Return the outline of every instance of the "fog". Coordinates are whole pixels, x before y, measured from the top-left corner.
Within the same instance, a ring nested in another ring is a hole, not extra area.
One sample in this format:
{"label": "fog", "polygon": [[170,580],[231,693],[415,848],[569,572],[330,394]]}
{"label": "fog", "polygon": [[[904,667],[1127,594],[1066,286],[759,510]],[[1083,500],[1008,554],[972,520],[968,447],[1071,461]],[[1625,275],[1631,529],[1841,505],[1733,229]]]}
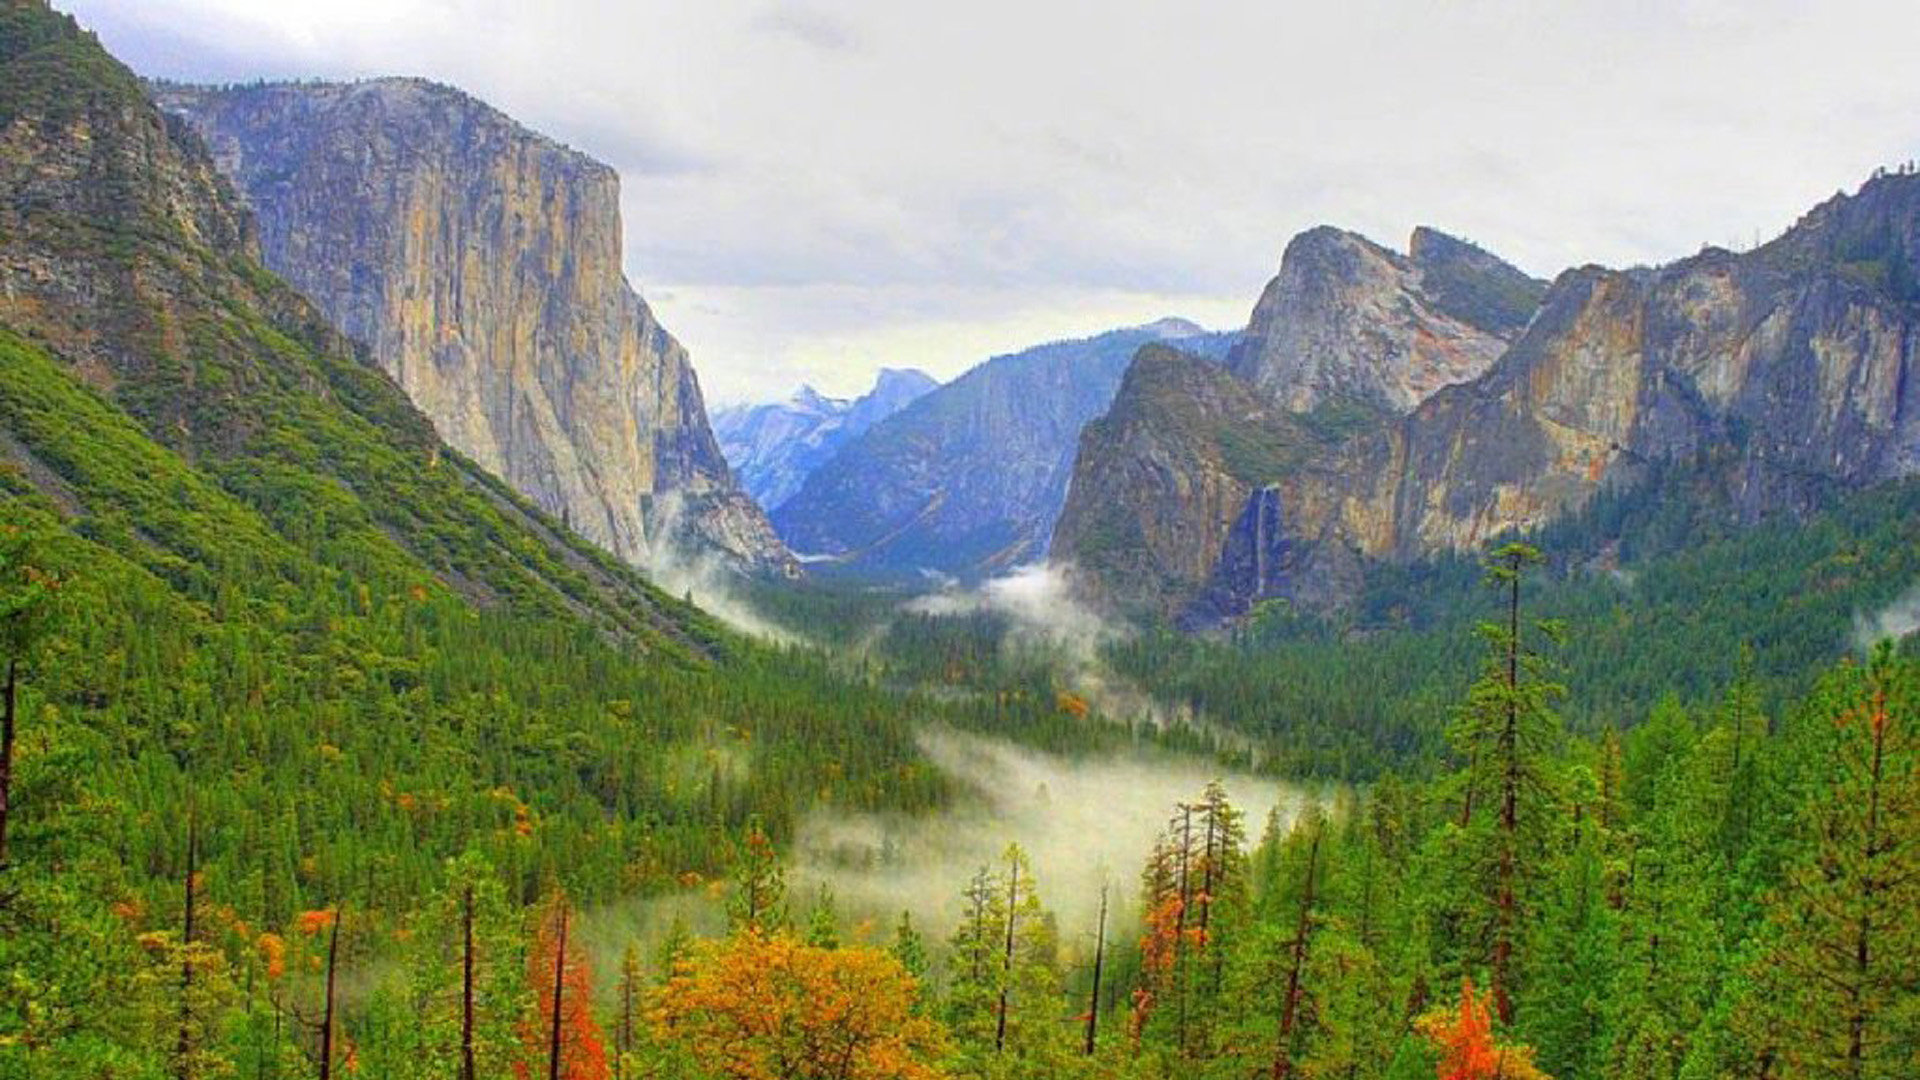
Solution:
{"label": "fog", "polygon": [[1883,640],[1900,640],[1920,629],[1920,584],[1911,587],[1891,604],[1870,616],[1856,615],[1854,621],[1853,642],[1858,651],[1867,652]]}
{"label": "fog", "polygon": [[739,575],[711,550],[694,551],[672,539],[682,535],[683,502],[678,493],[665,493],[654,499],[655,514],[649,522],[651,535],[649,557],[645,569],[656,586],[671,594],[683,597],[740,632],[781,644],[796,644],[805,640],[793,631],[760,615],[741,592]]}
{"label": "fog", "polygon": [[1103,648],[1133,633],[1126,625],[1105,619],[1076,598],[1071,587],[1071,568],[1061,564],[1049,563],[1024,566],[973,587],[950,586],[907,602],[906,610],[937,617],[989,612],[1006,618],[1008,631],[1001,648],[1014,652],[1039,655],[1053,666],[1062,682],[1109,719],[1150,722],[1158,726],[1195,723],[1191,715],[1171,713],[1148,695],[1110,669],[1102,655]]}
{"label": "fog", "polygon": [[1211,779],[1221,779],[1231,799],[1245,814],[1250,843],[1256,841],[1271,810],[1289,821],[1307,796],[1306,790],[1270,778],[1221,770],[1200,759],[1143,751],[1072,760],[958,732],[930,731],[920,738],[927,757],[964,787],[967,795],[949,811],[917,817],[815,811],[803,820],[795,836],[792,893],[797,910],[804,911],[821,882],[831,887],[844,920],[871,920],[883,935],[904,908],[931,940],[943,940],[960,918],[960,891],[979,866],[996,862],[1009,842],[1017,842],[1029,853],[1042,902],[1058,915],[1063,945],[1073,950],[1092,934],[1102,883],[1112,883],[1113,924],[1120,928],[1137,922],[1135,907],[1140,870],[1156,835],[1168,824],[1177,802],[1196,799]]}

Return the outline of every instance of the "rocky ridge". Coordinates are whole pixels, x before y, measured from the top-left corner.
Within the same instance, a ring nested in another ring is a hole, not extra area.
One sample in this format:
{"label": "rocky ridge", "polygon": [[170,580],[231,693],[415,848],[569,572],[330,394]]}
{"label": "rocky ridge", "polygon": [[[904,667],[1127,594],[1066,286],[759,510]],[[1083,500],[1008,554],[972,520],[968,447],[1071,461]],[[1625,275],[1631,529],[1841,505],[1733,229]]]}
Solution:
{"label": "rocky ridge", "polygon": [[986,576],[1042,557],[1063,503],[1081,427],[1107,409],[1135,350],[1149,342],[1174,342],[1218,356],[1231,344],[1232,334],[1212,334],[1185,320],[1164,319],[1151,324],[1043,346],[990,359],[875,425],[808,476],[799,491],[774,511],[774,523],[795,551],[818,555],[828,565],[865,576]]}
{"label": "rocky ridge", "polygon": [[[1197,481],[1178,465],[1146,477],[1127,453],[1143,439],[1084,441],[1070,508],[1085,476],[1086,500],[1165,501],[1167,512],[1211,548],[1205,558],[1176,563],[1152,554],[1166,545],[1138,542],[1115,551],[1064,515],[1054,557],[1081,562],[1083,577],[1114,605],[1200,623],[1231,616],[1268,597],[1325,607],[1350,596],[1366,565],[1476,547],[1498,536],[1537,527],[1577,509],[1609,486],[1632,487],[1662,468],[1696,469],[1730,514],[1743,521],[1811,511],[1833,496],[1920,470],[1920,390],[1910,376],[1920,341],[1920,177],[1890,174],[1819,206],[1777,240],[1744,254],[1714,249],[1654,270],[1616,271],[1590,265],[1561,274],[1513,344],[1481,376],[1437,390],[1404,414],[1338,432],[1321,425],[1291,435],[1298,453],[1261,471],[1233,476],[1250,487],[1244,501],[1224,508],[1218,498],[1188,501]],[[1153,591],[1105,584],[1129,579],[1106,571],[1143,559],[1178,587]],[[1187,422],[1179,409],[1142,402],[1134,426],[1176,432]]]}

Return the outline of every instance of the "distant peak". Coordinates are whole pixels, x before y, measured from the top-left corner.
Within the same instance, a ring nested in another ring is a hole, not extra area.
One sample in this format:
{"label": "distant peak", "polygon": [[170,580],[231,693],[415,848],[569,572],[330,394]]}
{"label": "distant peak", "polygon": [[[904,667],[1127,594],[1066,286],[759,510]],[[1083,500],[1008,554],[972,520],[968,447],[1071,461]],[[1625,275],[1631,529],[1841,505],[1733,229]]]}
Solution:
{"label": "distant peak", "polygon": [[1416,261],[1462,248],[1478,250],[1475,246],[1451,235],[1426,225],[1420,225],[1413,230],[1408,245],[1408,255]]}
{"label": "distant peak", "polygon": [[1152,333],[1158,340],[1177,340],[1204,335],[1207,331],[1197,324],[1180,317],[1165,317],[1145,325],[1139,329]]}
{"label": "distant peak", "polygon": [[906,388],[930,388],[938,385],[938,381],[924,371],[910,368],[905,369],[882,367],[877,373],[873,388],[876,391]]}
{"label": "distant peak", "polygon": [[836,399],[825,396],[809,385],[803,384],[790,398],[790,403],[797,407],[819,411],[831,412],[841,407],[844,403]]}

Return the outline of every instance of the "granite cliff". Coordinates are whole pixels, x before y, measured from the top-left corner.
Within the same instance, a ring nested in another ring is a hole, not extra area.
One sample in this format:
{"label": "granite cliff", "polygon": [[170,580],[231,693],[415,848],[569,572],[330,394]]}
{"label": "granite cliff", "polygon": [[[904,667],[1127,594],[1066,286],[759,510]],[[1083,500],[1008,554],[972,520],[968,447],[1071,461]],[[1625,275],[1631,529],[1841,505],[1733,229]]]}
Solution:
{"label": "granite cliff", "polygon": [[[1090,427],[1053,551],[1114,605],[1200,623],[1234,615],[1266,597],[1327,606],[1349,596],[1367,564],[1477,547],[1495,536],[1537,527],[1577,509],[1608,486],[1632,487],[1662,468],[1695,469],[1714,498],[1740,521],[1812,511],[1833,495],[1920,470],[1920,389],[1911,377],[1920,337],[1920,176],[1879,176],[1852,196],[1835,196],[1770,244],[1742,254],[1712,249],[1658,269],[1619,271],[1590,266],[1562,273],[1511,346],[1481,375],[1440,388],[1403,413],[1338,429],[1286,407],[1309,404],[1282,385],[1215,371],[1204,377],[1212,395],[1227,377],[1290,412],[1304,427],[1193,415],[1122,393],[1113,410],[1134,412],[1127,438],[1114,438],[1106,422]],[[1174,464],[1155,472],[1130,459],[1141,445],[1166,445],[1192,424],[1271,434],[1292,452],[1231,476],[1247,495],[1190,500],[1196,469],[1220,472],[1218,464]],[[1170,560],[1165,537],[1114,544],[1112,535],[1085,528],[1077,503],[1165,503],[1155,516],[1179,522],[1207,553]],[[1381,336],[1362,325],[1313,356],[1335,355]]]}
{"label": "granite cliff", "polygon": [[786,568],[791,562],[758,507],[735,486],[712,434],[689,357],[622,276],[618,178],[612,169],[529,130],[464,93],[417,79],[380,79],[350,84],[311,83],[210,88],[158,85],[157,101],[196,128],[255,214],[264,261],[308,296],[347,334],[361,341],[450,443],[585,536],[631,562],[645,564],[669,544],[677,550],[718,551],[740,566]]}
{"label": "granite cliff", "polygon": [[1230,369],[1292,412],[1357,408],[1388,413],[1404,413],[1443,386],[1472,379],[1486,370],[1526,325],[1546,286],[1476,247],[1428,228],[1415,230],[1405,256],[1351,233],[1323,226],[1301,234],[1288,244],[1279,270],[1255,306],[1246,331],[1228,359]]}
{"label": "granite cliff", "polygon": [[[690,660],[717,641],[712,623],[557,523],[445,442],[390,378],[303,296],[263,266],[252,218],[189,125],[156,109],[139,81],[70,18],[28,0],[0,6],[0,362],[0,491],[41,500],[69,525],[71,544],[108,552],[180,602],[166,611],[215,641],[249,618],[280,620],[290,649],[316,660],[329,692],[352,693],[340,655],[374,656],[365,640],[332,637],[331,602],[358,613],[427,604],[435,594],[610,635],[628,645]],[[261,687],[267,709],[280,689]],[[125,618],[159,617],[137,608]]]}

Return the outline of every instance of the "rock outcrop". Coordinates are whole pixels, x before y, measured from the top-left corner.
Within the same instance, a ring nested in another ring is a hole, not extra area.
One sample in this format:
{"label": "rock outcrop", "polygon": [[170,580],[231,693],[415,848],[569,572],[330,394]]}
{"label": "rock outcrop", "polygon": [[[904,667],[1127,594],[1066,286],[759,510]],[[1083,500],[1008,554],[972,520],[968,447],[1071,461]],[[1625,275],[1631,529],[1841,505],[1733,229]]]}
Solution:
{"label": "rock outcrop", "polygon": [[716,409],[711,423],[722,450],[741,485],[771,514],[798,490],[808,476],[833,456],[839,448],[940,385],[930,376],[916,370],[881,369],[870,392],[850,401],[826,397],[805,386],[787,401]]}
{"label": "rock outcrop", "polygon": [[265,263],[313,299],[332,321],[365,344],[450,443],[584,535],[631,562],[645,564],[662,545],[724,552],[734,563],[756,568],[787,567],[789,559],[758,507],[736,487],[707,423],[701,394],[686,353],[629,286],[622,272],[618,177],[611,168],[533,132],[464,93],[418,79],[382,79],[350,84],[303,83],[218,89],[164,85],[154,91],[163,107],[197,128],[256,215]]}
{"label": "rock outcrop", "polygon": [[1064,500],[1081,427],[1108,408],[1134,350],[1149,342],[1174,341],[1218,355],[1228,348],[1232,335],[1210,334],[1183,320],[1171,319],[1084,339],[1055,343],[989,360],[921,398],[846,445],[772,515],[776,526],[795,551],[823,556],[856,573],[875,576],[941,574],[973,579],[1042,557]]}
{"label": "rock outcrop", "polygon": [[[1738,520],[1812,511],[1833,494],[1920,472],[1920,385],[1913,378],[1920,340],[1920,175],[1884,176],[1818,207],[1775,241],[1742,255],[1714,249],[1656,270],[1619,271],[1587,266],[1560,275],[1520,338],[1480,377],[1439,389],[1404,415],[1325,438],[1297,457],[1240,477],[1252,487],[1244,501],[1226,509],[1213,497],[1187,505],[1192,477],[1173,470],[1116,490],[1107,477],[1142,473],[1119,446],[1089,445],[1075,475],[1112,498],[1163,502],[1202,543],[1226,535],[1202,560],[1169,561],[1148,543],[1114,554],[1063,518],[1055,556],[1093,564],[1090,580],[1141,559],[1189,588],[1156,595],[1109,589],[1108,600],[1142,602],[1160,614],[1202,621],[1231,615],[1268,596],[1325,606],[1350,595],[1364,565],[1476,547],[1499,535],[1543,525],[1586,504],[1604,487],[1636,485],[1657,469],[1688,468]],[[1176,410],[1162,406],[1137,423],[1171,430],[1184,424]],[[1209,562],[1204,584],[1195,586],[1200,561]]]}
{"label": "rock outcrop", "polygon": [[1286,248],[1280,269],[1256,305],[1245,333],[1228,360],[1230,368],[1281,406],[1296,413],[1356,407],[1388,414],[1404,413],[1442,387],[1482,375],[1526,325],[1546,286],[1480,249],[1427,228],[1416,229],[1405,257],[1350,232],[1322,226],[1297,236]]}
{"label": "rock outcrop", "polygon": [[1082,433],[1069,492],[1054,534],[1053,558],[1071,564],[1075,587],[1113,601],[1129,614],[1176,614],[1207,584],[1243,508],[1267,479],[1298,465],[1320,441],[1305,421],[1270,401],[1214,360],[1156,343],[1139,349],[1107,414],[1087,424]]}

